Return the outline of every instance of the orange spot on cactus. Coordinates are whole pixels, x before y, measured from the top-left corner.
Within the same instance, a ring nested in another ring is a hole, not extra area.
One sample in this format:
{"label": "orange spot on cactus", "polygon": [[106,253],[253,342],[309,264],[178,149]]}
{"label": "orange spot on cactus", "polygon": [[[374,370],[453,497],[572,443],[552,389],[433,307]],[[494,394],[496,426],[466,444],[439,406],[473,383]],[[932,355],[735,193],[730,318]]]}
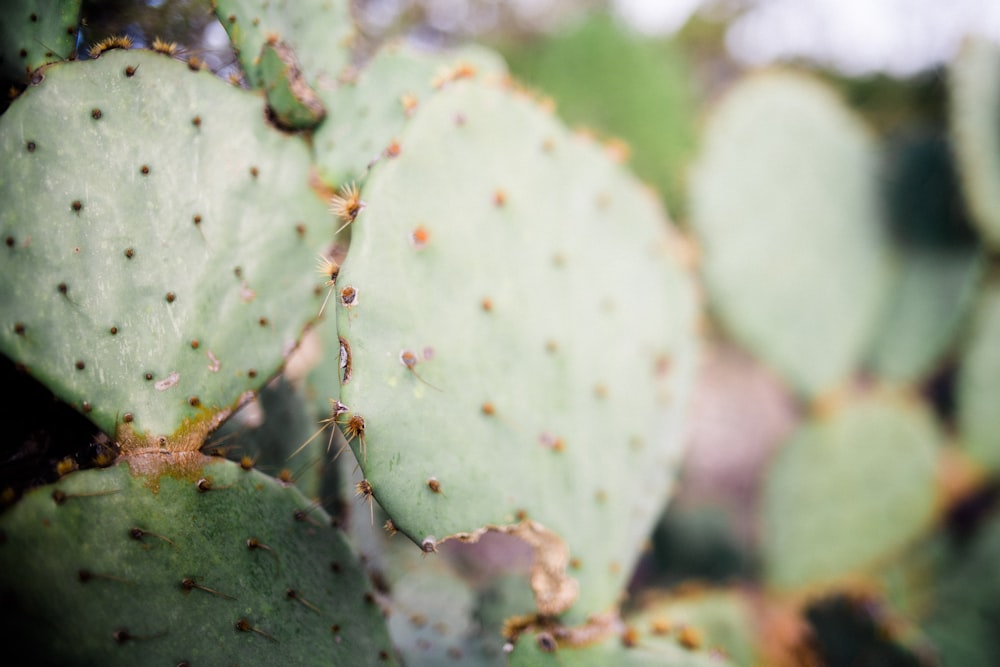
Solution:
{"label": "orange spot on cactus", "polygon": [[400,103],[405,114],[409,116],[415,111],[419,103],[418,99],[413,94],[403,94],[400,98]]}
{"label": "orange spot on cactus", "polygon": [[424,225],[418,225],[410,234],[410,240],[413,246],[417,249],[423,249],[429,241],[430,237],[430,232]]}

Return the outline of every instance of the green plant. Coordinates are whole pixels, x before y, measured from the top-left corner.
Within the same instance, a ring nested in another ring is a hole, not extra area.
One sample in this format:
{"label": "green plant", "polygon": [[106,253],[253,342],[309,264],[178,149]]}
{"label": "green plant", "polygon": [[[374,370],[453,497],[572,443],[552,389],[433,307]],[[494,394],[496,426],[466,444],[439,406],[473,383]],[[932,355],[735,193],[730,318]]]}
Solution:
{"label": "green plant", "polygon": [[[982,620],[995,617],[997,322],[996,231],[997,49],[971,42],[950,66],[948,96],[927,114],[897,113],[925,89],[907,82],[871,99],[876,84],[815,76],[786,68],[734,77],[694,137],[690,90],[705,71],[711,29],[665,46],[624,33],[604,16],[526,49],[504,44],[509,61],[478,45],[434,49],[365,33],[346,0],[165,2],[171,16],[155,29],[143,22],[150,8],[122,10],[104,26],[96,5],[25,0],[3,9],[0,67],[12,96],[0,119],[0,227],[6,279],[0,284],[0,370],[17,392],[1,464],[0,583],[4,640],[47,664],[351,664],[594,665],[993,664],[998,660]],[[625,136],[634,146],[565,128],[546,93],[556,95],[561,116]],[[588,62],[587,90],[563,89],[565,62]],[[217,53],[189,35],[211,24],[229,36]],[[688,73],[675,68],[680,51],[699,53]]]}
{"label": "green plant", "polygon": [[[681,451],[682,418],[696,360],[698,303],[679,237],[654,199],[594,141],[568,132],[543,106],[511,84],[497,55],[473,49],[429,56],[395,44],[368,56],[359,43],[345,3],[219,3],[216,10],[240,57],[248,91],[203,71],[197,54],[153,39],[111,37],[86,50],[84,62],[31,63],[23,90],[0,120],[0,138],[11,158],[0,173],[0,197],[10,204],[0,216],[11,278],[0,291],[0,350],[110,436],[111,445],[94,470],[75,471],[77,455],[57,464],[57,482],[30,489],[1,516],[4,595],[18,615],[10,636],[47,662],[132,664],[152,660],[237,660],[242,664],[364,664],[396,660],[380,612],[418,603],[371,588],[355,551],[327,513],[359,500],[372,506],[353,511],[355,527],[380,505],[417,556],[496,533],[517,537],[531,554],[530,599],[479,583],[469,600],[482,599],[484,657],[496,661],[506,640],[517,664],[562,647],[585,660],[614,646],[639,665],[678,654],[702,664],[724,662],[667,639],[658,651],[622,645],[619,609],[629,573],[668,493]],[[307,437],[310,412],[279,405],[308,405],[309,381],[267,383],[284,369],[307,331],[325,350],[322,423],[345,433]],[[328,501],[330,464],[349,443],[364,477]],[[263,430],[240,408],[249,404],[286,417],[280,438]],[[394,626],[400,658],[419,649]],[[271,476],[252,468],[300,466]],[[207,456],[230,450],[240,464]]]}

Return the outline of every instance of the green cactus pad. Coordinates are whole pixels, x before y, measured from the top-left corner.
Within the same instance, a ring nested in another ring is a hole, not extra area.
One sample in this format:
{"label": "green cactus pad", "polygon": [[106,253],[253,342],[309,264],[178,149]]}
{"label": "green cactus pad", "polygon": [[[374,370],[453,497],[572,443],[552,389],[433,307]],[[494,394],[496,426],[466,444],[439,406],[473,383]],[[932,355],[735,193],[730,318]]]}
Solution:
{"label": "green cactus pad", "polygon": [[8,86],[28,84],[30,74],[43,65],[68,59],[74,54],[81,0],[7,0],[0,10],[0,80],[5,94]]}
{"label": "green cactus pad", "polygon": [[901,268],[888,306],[869,354],[871,369],[883,379],[902,383],[922,380],[932,373],[950,349],[957,333],[972,303],[983,266],[979,252],[975,249],[927,250],[912,248],[901,251]]}
{"label": "green cactus pad", "polygon": [[293,52],[300,65],[304,83],[315,90],[334,87],[351,60],[351,46],[356,34],[348,0],[214,0],[215,11],[236,49],[242,66],[252,86],[265,88],[276,83],[281,75],[273,79],[274,71],[261,67],[261,57],[266,45],[281,43]]}
{"label": "green cactus pad", "polygon": [[968,337],[961,357],[957,390],[958,396],[958,422],[961,441],[966,450],[973,459],[992,471],[1000,470],[1000,417],[997,410],[1000,405],[1000,280],[993,279],[981,288]]}
{"label": "green cactus pad", "polygon": [[19,646],[41,664],[135,665],[140,664],[340,665],[391,664],[395,658],[375,594],[357,559],[339,532],[329,526],[329,517],[295,490],[259,473],[222,460],[210,462],[199,454],[181,454],[168,461],[135,459],[109,469],[76,472],[55,484],[32,491],[0,518],[0,584],[8,613],[2,630],[8,646]]}
{"label": "green cactus pad", "polygon": [[949,73],[950,125],[964,192],[974,220],[978,225],[985,240],[995,248],[1000,246],[1000,46],[983,39],[970,38],[953,61]]}
{"label": "green cactus pad", "polygon": [[406,149],[397,140],[408,119],[431,94],[454,77],[480,76],[498,78],[506,74],[505,63],[496,53],[484,48],[472,46],[437,52],[423,52],[402,43],[383,47],[354,78],[335,89],[322,92],[323,100],[335,116],[317,130],[314,140],[318,170],[328,183],[343,184],[362,177],[372,162],[383,157],[390,157]]}
{"label": "green cactus pad", "polygon": [[1000,648],[997,644],[994,629],[1000,621],[1000,613],[996,602],[1000,595],[1000,565],[996,556],[1000,551],[1000,516],[995,512],[986,517],[973,538],[948,552],[948,559],[938,564],[932,580],[926,583],[921,591],[929,609],[925,609],[922,625],[943,665],[960,665],[964,667],[991,667],[1000,661]]}
{"label": "green cactus pad", "polygon": [[845,576],[869,570],[915,539],[928,527],[934,510],[936,465],[940,436],[931,412],[915,399],[903,398],[887,392],[856,397],[803,425],[780,450],[768,474],[764,490],[762,544],[767,580],[778,589],[828,585]]}
{"label": "green cactus pad", "polygon": [[578,646],[562,646],[552,649],[554,640],[551,633],[540,632],[527,633],[519,638],[510,657],[509,667],[538,667],[566,665],[577,667],[604,667],[608,665],[619,667],[734,667],[739,663],[731,662],[721,651],[681,645],[676,638],[638,631],[630,627],[619,634],[603,640]]}
{"label": "green cactus pad", "polygon": [[317,93],[306,84],[294,53],[283,44],[265,45],[260,57],[260,72],[268,102],[268,107],[277,126],[291,130],[300,130],[312,128],[319,124],[325,116],[326,111]]}
{"label": "green cactus pad", "polygon": [[654,594],[643,600],[640,609],[628,617],[627,624],[640,633],[671,637],[676,640],[691,632],[698,639],[705,650],[715,650],[725,655],[736,665],[754,665],[756,656],[753,613],[750,602],[737,590],[719,589],[694,590],[681,594]]}
{"label": "green cactus pad", "polygon": [[[484,627],[475,616],[480,597],[472,587],[444,564],[423,563],[421,567],[397,579],[393,584],[391,592],[391,613],[388,620],[390,635],[404,663],[409,667],[425,665],[431,667],[452,662],[456,664],[501,667],[506,664],[502,648],[504,643],[499,624],[492,627]],[[531,602],[529,593],[528,606]]]}
{"label": "green cactus pad", "polygon": [[880,210],[877,151],[872,137],[826,86],[802,75],[775,71],[748,77],[727,94],[708,122],[701,154],[693,173],[691,193],[691,222],[702,244],[704,277],[710,300],[723,324],[738,341],[779,372],[800,392],[812,396],[827,391],[846,379],[859,365],[886,296],[891,274]]}
{"label": "green cactus pad", "polygon": [[281,135],[266,124],[260,99],[226,84],[206,72],[190,72],[184,63],[149,52],[112,51],[96,60],[50,67],[45,82],[26,91],[0,119],[0,144],[8,158],[0,169],[0,232],[5,240],[7,278],[0,289],[0,349],[60,396],[121,441],[159,445],[161,436],[178,448],[197,448],[205,434],[245,395],[275,373],[321,305],[323,280],[313,267],[333,224],[324,204],[308,187],[308,150],[300,140]]}
{"label": "green cactus pad", "polygon": [[[644,541],[670,491],[681,448],[678,432],[694,366],[697,306],[690,276],[670,254],[676,239],[652,196],[590,141],[573,135],[529,99],[478,81],[456,81],[426,101],[401,135],[402,154],[375,167],[361,193],[368,203],[353,224],[352,246],[337,281],[338,328],[350,351],[340,400],[350,409],[338,418],[377,499],[402,532],[429,549],[446,537],[501,526],[537,546],[536,592],[540,611],[558,614],[580,597],[567,620],[574,623],[615,606]],[[562,572],[567,563],[575,566],[567,580]]]}

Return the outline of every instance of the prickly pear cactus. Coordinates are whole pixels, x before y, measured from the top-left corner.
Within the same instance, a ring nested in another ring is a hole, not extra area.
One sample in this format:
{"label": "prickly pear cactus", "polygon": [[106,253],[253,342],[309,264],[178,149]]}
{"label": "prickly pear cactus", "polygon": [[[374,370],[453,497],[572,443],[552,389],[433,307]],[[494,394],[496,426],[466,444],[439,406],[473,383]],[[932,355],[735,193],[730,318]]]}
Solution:
{"label": "prickly pear cactus", "polygon": [[968,542],[948,550],[947,559],[934,572],[935,577],[918,590],[923,601],[930,597],[933,602],[929,612],[925,612],[922,625],[927,635],[933,642],[934,649],[942,664],[975,667],[988,667],[997,663],[1000,655],[991,630],[1000,619],[996,604],[997,597],[1000,593],[1000,570],[996,556],[1000,545],[1000,522],[995,511],[985,517],[975,537]]}
{"label": "prickly pear cactus", "polygon": [[1000,399],[1000,296],[1000,281],[995,277],[985,282],[978,295],[975,309],[962,354],[957,388],[958,396],[958,422],[962,445],[972,459],[992,472],[1000,468],[1000,421],[996,408]]}
{"label": "prickly pear cactus", "polygon": [[[826,87],[802,75],[775,71],[752,76],[736,85],[715,110],[704,132],[703,148],[693,172],[691,192],[691,222],[704,250],[702,271],[713,308],[735,339],[780,373],[801,393],[811,397],[830,390],[850,376],[859,366],[890,286],[891,264],[881,217],[876,146],[871,136]],[[774,183],[783,184],[776,194]]]}
{"label": "prickly pear cactus", "polygon": [[628,617],[627,624],[636,635],[636,643],[641,644],[644,637],[671,638],[683,646],[719,653],[727,657],[736,665],[754,665],[758,659],[754,645],[753,627],[754,611],[750,597],[742,595],[736,589],[696,589],[674,593],[650,591],[643,598],[638,609]]}
{"label": "prickly pear cactus", "polygon": [[319,124],[326,115],[326,111],[318,95],[305,82],[295,54],[284,44],[266,44],[259,58],[259,72],[268,102],[268,108],[277,124],[281,127],[296,130],[310,129]]}
{"label": "prickly pear cactus", "polygon": [[995,248],[1000,244],[1000,136],[997,119],[1000,115],[1000,48],[984,39],[969,38],[949,68],[950,123],[955,150],[962,177],[963,187],[969,207],[985,241]]}
{"label": "prickly pear cactus", "polygon": [[617,636],[598,642],[585,642],[575,646],[559,646],[559,640],[549,631],[530,632],[519,640],[509,662],[512,667],[540,667],[571,664],[577,667],[600,667],[606,665],[619,665],[623,667],[649,667],[667,665],[671,667],[734,667],[735,663],[729,661],[722,651],[703,648],[697,635],[693,633],[676,637],[666,634],[640,633],[633,628],[625,627]]}
{"label": "prickly pear cactus", "polygon": [[[935,472],[941,435],[931,413],[919,400],[887,392],[851,398],[801,426],[779,452],[770,470],[764,491],[763,512],[764,527],[763,552],[768,583],[782,590],[841,583],[844,578],[872,571],[892,554],[910,545],[932,523],[935,499]],[[834,502],[836,498],[849,498],[851,502]]]}
{"label": "prickly pear cactus", "polygon": [[351,665],[394,663],[394,655],[374,590],[342,535],[330,527],[328,515],[294,489],[255,471],[194,453],[175,457],[164,471],[150,473],[142,456],[112,468],[77,472],[53,485],[33,490],[0,518],[0,584],[7,612],[2,632],[9,646],[30,646],[32,657],[43,664],[132,665],[136,664]]}
{"label": "prickly pear cactus", "polygon": [[900,270],[892,291],[892,295],[869,353],[871,369],[881,377],[899,383],[913,382],[927,377],[950,351],[956,336],[973,302],[984,264],[980,253],[975,249],[923,249],[909,248],[901,252]]}
{"label": "prickly pear cactus", "polygon": [[512,533],[536,547],[536,566],[531,578],[539,613],[566,614],[570,623],[614,609],[643,542],[669,492],[680,451],[678,434],[695,359],[697,306],[691,278],[671,253],[677,241],[653,198],[593,143],[573,134],[529,99],[485,82],[458,80],[426,99],[399,137],[400,155],[375,165],[359,196],[367,204],[354,219],[351,251],[338,277],[335,296],[342,347],[342,405],[336,414],[375,497],[401,531],[429,552],[445,539],[473,539],[488,529]]}
{"label": "prickly pear cactus", "polygon": [[301,140],[281,134],[266,124],[260,99],[173,59],[149,52],[111,51],[92,61],[50,67],[42,84],[29,88],[0,119],[0,144],[8,158],[0,169],[0,222],[6,271],[18,278],[0,286],[0,349],[128,449],[146,445],[196,449],[210,430],[281,365],[322,302],[322,280],[312,269],[332,226],[324,203],[308,188],[308,150]]}

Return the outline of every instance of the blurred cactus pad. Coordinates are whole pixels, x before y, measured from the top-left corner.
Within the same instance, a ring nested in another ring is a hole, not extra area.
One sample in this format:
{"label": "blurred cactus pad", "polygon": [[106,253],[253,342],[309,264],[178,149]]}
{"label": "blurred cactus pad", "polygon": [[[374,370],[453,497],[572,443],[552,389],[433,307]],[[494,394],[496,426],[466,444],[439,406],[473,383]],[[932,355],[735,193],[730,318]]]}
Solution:
{"label": "blurred cactus pad", "polygon": [[997,266],[1000,177],[1000,47],[971,39],[934,76],[867,80],[799,66],[740,68],[726,53],[719,16],[701,16],[670,38],[639,36],[606,12],[577,10],[562,25],[509,21],[514,3],[495,7],[497,32],[461,40],[424,1],[389,19],[388,3],[336,0],[15,1],[0,8],[0,72],[8,94],[0,113],[1,352],[9,430],[0,450],[0,636],[12,651],[43,665],[627,665],[784,667],[996,665],[1000,656],[989,630],[1000,571],[994,557],[1000,486],[1000,295]]}

